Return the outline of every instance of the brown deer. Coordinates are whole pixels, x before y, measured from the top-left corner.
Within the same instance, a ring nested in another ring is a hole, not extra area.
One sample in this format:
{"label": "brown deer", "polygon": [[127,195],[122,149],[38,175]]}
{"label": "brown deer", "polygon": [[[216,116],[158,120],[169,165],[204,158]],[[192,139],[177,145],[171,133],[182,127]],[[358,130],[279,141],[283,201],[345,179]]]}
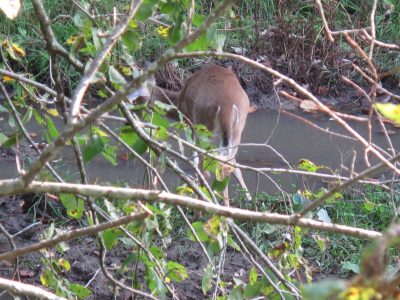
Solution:
{"label": "brown deer", "polygon": [[[244,128],[249,109],[249,100],[247,95],[243,89],[234,73],[229,69],[214,65],[210,65],[203,68],[192,75],[187,81],[183,89],[179,92],[172,91],[155,86],[154,78],[138,89],[132,92],[128,97],[129,100],[135,100],[139,97],[149,98],[166,103],[172,103],[194,124],[202,124],[213,133],[214,137],[217,141],[220,149],[218,152],[225,160],[235,162],[235,158],[241,139],[241,135]],[[243,189],[247,190],[240,168],[234,168],[233,173],[236,178]],[[229,204],[228,191],[227,187],[224,192],[224,201],[227,206]],[[251,200],[250,194],[246,191],[246,199]],[[224,166],[225,173],[229,170],[229,166]]]}

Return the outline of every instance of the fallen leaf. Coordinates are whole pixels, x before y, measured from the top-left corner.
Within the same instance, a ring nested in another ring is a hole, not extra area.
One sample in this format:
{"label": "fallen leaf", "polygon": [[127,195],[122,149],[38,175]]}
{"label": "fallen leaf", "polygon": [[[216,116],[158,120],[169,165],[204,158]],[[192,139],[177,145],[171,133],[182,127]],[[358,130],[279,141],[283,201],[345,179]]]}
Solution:
{"label": "fallen leaf", "polygon": [[119,159],[124,161],[128,161],[129,157],[129,153],[127,152],[122,152],[124,153],[120,153],[118,156]]}
{"label": "fallen leaf", "polygon": [[328,92],[328,88],[323,86],[319,86],[321,87],[318,87],[317,92],[318,95],[324,95]]}
{"label": "fallen leaf", "polygon": [[35,276],[35,272],[29,269],[21,269],[19,272],[20,276],[25,277],[33,277]]}
{"label": "fallen leaf", "polygon": [[39,135],[38,134],[34,132],[30,132],[28,133],[31,138],[35,138]]}
{"label": "fallen leaf", "polygon": [[313,101],[309,100],[303,100],[300,105],[300,106],[304,111],[309,112],[315,112],[319,110],[318,106]]}

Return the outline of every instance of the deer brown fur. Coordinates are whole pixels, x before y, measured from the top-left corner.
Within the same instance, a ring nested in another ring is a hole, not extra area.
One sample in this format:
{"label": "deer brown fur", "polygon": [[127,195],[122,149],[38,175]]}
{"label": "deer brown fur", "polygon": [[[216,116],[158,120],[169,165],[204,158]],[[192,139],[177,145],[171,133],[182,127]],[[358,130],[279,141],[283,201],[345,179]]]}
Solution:
{"label": "deer brown fur", "polygon": [[[213,132],[214,136],[217,140],[220,148],[219,155],[225,159],[234,162],[238,147],[241,141],[241,137],[249,110],[249,99],[236,76],[231,70],[215,65],[211,65],[203,68],[195,73],[189,78],[181,91],[177,92],[157,87],[153,84],[146,84],[147,88],[140,92],[135,91],[128,97],[132,100],[138,96],[147,96],[151,95],[151,98],[166,103],[172,103],[194,124],[201,124],[205,125],[207,129]],[[243,188],[247,189],[242,177],[240,169],[234,168],[233,173]],[[225,203],[227,203],[228,194],[226,189],[224,193]],[[250,196],[247,192],[246,197],[251,200]]]}

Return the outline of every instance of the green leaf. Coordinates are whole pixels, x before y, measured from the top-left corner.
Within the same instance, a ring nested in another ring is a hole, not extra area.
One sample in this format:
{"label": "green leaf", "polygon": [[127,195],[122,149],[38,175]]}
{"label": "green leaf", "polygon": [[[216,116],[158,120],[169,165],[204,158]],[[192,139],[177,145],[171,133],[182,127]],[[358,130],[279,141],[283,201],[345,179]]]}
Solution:
{"label": "green leaf", "polygon": [[205,156],[203,160],[203,166],[202,166],[204,170],[209,171],[211,173],[215,173],[219,165],[219,161],[215,159],[208,156]]}
{"label": "green leaf", "polygon": [[208,264],[206,268],[202,279],[202,283],[201,285],[203,293],[205,294],[209,291],[211,290],[212,286],[213,270],[212,265],[210,264]]}
{"label": "green leaf", "polygon": [[158,1],[152,0],[143,0],[141,4],[137,11],[136,16],[136,17],[138,21],[143,21],[145,20],[152,15],[154,9]]}
{"label": "green leaf", "polygon": [[116,153],[117,147],[115,146],[106,146],[101,153],[104,158],[109,161],[112,165],[116,166],[118,165],[117,162],[116,157],[117,159],[117,151]]}
{"label": "green leaf", "polygon": [[71,217],[75,219],[81,219],[82,216],[85,209],[83,200],[76,197],[75,195],[71,194],[60,194],[60,198],[61,202],[67,211],[67,214]]}
{"label": "green leaf", "polygon": [[354,273],[359,274],[360,272],[360,268],[358,264],[353,263],[349,261],[346,261],[342,263],[341,268],[342,271],[350,271]]}
{"label": "green leaf", "polygon": [[197,26],[197,27],[201,25],[205,19],[205,16],[203,15],[198,14],[194,14],[193,17],[192,21],[193,25]]}
{"label": "green leaf", "polygon": [[326,237],[322,235],[320,235],[314,234],[316,235],[312,235],[312,237],[317,244],[320,250],[322,251],[326,251],[329,241],[330,240]]}
{"label": "green leaf", "polygon": [[8,139],[8,137],[4,134],[1,132],[0,133],[0,146],[4,144]]}
{"label": "green leaf", "polygon": [[142,39],[139,33],[130,29],[123,34],[121,39],[123,44],[127,47],[129,51],[135,52],[139,50],[141,48],[142,44]]}
{"label": "green leaf", "polygon": [[[343,197],[343,195],[337,192],[333,195],[331,196],[326,199],[325,203],[329,204],[333,204],[336,203],[337,200]],[[321,197],[328,192],[327,191],[325,188],[321,188],[315,195],[316,198],[320,198]]]}
{"label": "green leaf", "polygon": [[167,128],[169,127],[169,123],[168,119],[164,116],[160,114],[156,113],[153,116],[152,121],[154,125],[161,127]]}
{"label": "green leaf", "polygon": [[210,47],[217,51],[222,51],[225,44],[226,36],[222,34],[217,34],[210,40],[210,44],[209,42]]}
{"label": "green leaf", "polygon": [[216,50],[222,50],[223,47],[226,39],[225,35],[217,33],[217,26],[216,24],[212,24],[208,30],[206,34],[206,38],[208,46]]}
{"label": "green leaf", "polygon": [[50,117],[48,116],[46,116],[46,121],[47,125],[46,130],[46,139],[48,143],[50,143],[59,136],[59,133],[54,123]]}
{"label": "green leaf", "polygon": [[335,299],[334,295],[336,295],[346,288],[346,282],[342,280],[334,279],[330,279],[326,280],[323,280],[317,283],[314,283],[304,287],[303,290],[303,299],[312,300],[322,300]]}
{"label": "green leaf", "polygon": [[107,93],[103,92],[105,91],[99,90],[97,93],[98,96],[102,98],[107,98],[108,97]]}
{"label": "green leaf", "polygon": [[232,290],[229,296],[228,300],[240,300],[245,299],[243,293],[243,287],[241,286],[236,285]]}
{"label": "green leaf", "polygon": [[15,120],[13,116],[13,115],[10,114],[8,117],[8,124],[11,128],[15,127]]}
{"label": "green leaf", "polygon": [[59,253],[63,253],[67,252],[70,248],[68,244],[65,242],[61,242],[56,245],[56,249]]}
{"label": "green leaf", "polygon": [[375,106],[379,113],[383,115],[386,118],[398,124],[400,124],[400,106],[399,104],[387,103],[376,103]]}
{"label": "green leaf", "polygon": [[207,39],[206,34],[202,34],[200,37],[190,44],[188,45],[184,48],[184,52],[188,52],[201,51],[206,50],[207,43]]}
{"label": "green leaf", "polygon": [[40,280],[43,286],[52,287],[56,285],[57,281],[55,277],[54,276],[53,272],[50,271],[50,269],[45,268],[47,269],[40,275]]}
{"label": "green leaf", "polygon": [[216,177],[212,184],[212,189],[218,192],[223,192],[228,185],[229,184],[230,176],[225,176],[223,179],[223,174],[222,174],[224,166],[222,164],[218,164],[220,165],[216,168]]}
{"label": "green leaf", "polygon": [[106,249],[109,251],[117,244],[118,240],[118,239],[122,234],[120,230],[116,229],[108,229],[110,230],[105,230],[102,234],[103,239]]}
{"label": "green leaf", "polygon": [[74,283],[69,285],[69,289],[80,299],[84,299],[88,297],[93,294],[92,293],[91,290],[79,284]]}
{"label": "green leaf", "polygon": [[105,147],[105,145],[103,141],[99,136],[95,135],[91,140],[90,138],[90,142],[86,147],[83,152],[83,158],[85,162],[88,162],[92,160],[95,156],[103,151]]}
{"label": "green leaf", "polygon": [[182,265],[176,262],[172,261],[168,261],[167,263],[168,273],[167,277],[168,277],[174,281],[177,282],[181,282],[186,279],[188,278],[188,276],[186,268]]}
{"label": "green leaf", "polygon": [[93,126],[92,128],[92,132],[100,137],[107,137],[109,136],[106,132],[102,130],[98,127],[97,126]]}
{"label": "green leaf", "polygon": [[44,120],[42,118],[39,113],[38,113],[36,109],[33,109],[33,114],[35,118],[37,123],[42,126],[45,124]]}
{"label": "green leaf", "polygon": [[8,109],[7,108],[0,104],[0,113],[8,113]]}
{"label": "green leaf", "polygon": [[169,30],[168,41],[171,45],[172,45],[179,41],[180,40],[183,33],[182,26],[183,19],[182,15],[179,15],[175,20],[175,25]]}
{"label": "green leaf", "polygon": [[3,144],[2,142],[2,146],[8,149],[9,148],[16,144],[17,140],[19,140],[21,136],[21,133],[17,132],[18,133],[15,133],[8,137],[8,138]]}
{"label": "green leaf", "polygon": [[141,155],[141,154],[145,153],[148,147],[146,143],[136,134],[130,126],[125,126],[121,129],[120,138],[123,140],[138,153]]}
{"label": "green leaf", "polygon": [[169,2],[165,3],[160,4],[160,8],[159,9],[162,14],[163,14],[174,15],[172,14],[176,11],[176,7],[175,3]]}
{"label": "green leaf", "polygon": [[160,259],[164,258],[164,251],[160,248],[156,246],[151,246],[149,249],[149,250],[153,255],[156,259]]}
{"label": "green leaf", "polygon": [[239,245],[235,242],[231,236],[228,236],[228,237],[227,241],[230,246],[234,249],[239,252],[240,250],[241,252],[241,249]]}
{"label": "green leaf", "polygon": [[260,282],[254,282],[256,283],[247,285],[244,291],[243,295],[245,298],[246,299],[250,299],[255,298],[260,295],[260,291],[261,287],[262,287]]}
{"label": "green leaf", "polygon": [[252,267],[249,272],[249,284],[252,285],[257,281],[258,275],[256,269],[253,267]]}
{"label": "green leaf", "polygon": [[94,28],[92,28],[92,37],[93,43],[97,53],[102,49],[103,45],[103,44],[100,38],[99,37],[99,30]]}
{"label": "green leaf", "polygon": [[29,106],[22,119],[22,122],[25,124],[30,121],[31,118],[33,113],[33,108],[30,106]]}
{"label": "green leaf", "polygon": [[[376,204],[368,200],[366,200],[362,203],[361,207],[363,212],[366,213],[370,213],[375,209],[376,205]],[[0,143],[1,145],[1,141]]]}
{"label": "green leaf", "polygon": [[[203,227],[203,223],[198,221],[193,223],[192,226],[198,237],[201,242],[205,242],[209,241],[209,237],[205,231]],[[190,240],[195,241],[195,238],[190,230],[188,229],[187,231],[188,237]]]}
{"label": "green leaf", "polygon": [[156,132],[156,136],[158,140],[165,141],[168,139],[169,135],[169,134],[166,128],[162,127],[159,127]]}
{"label": "green leaf", "polygon": [[115,85],[120,86],[124,86],[126,83],[126,81],[124,77],[112,66],[110,66],[108,70],[109,78],[111,82]]}

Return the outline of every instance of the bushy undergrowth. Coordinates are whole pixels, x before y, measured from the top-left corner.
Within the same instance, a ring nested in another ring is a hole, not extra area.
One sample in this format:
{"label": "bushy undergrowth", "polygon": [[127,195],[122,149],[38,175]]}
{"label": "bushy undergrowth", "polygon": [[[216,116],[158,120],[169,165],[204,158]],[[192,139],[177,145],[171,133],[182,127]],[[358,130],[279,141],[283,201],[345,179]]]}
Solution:
{"label": "bushy undergrowth", "polygon": [[[245,55],[254,57],[262,54],[274,67],[301,82],[310,84],[313,92],[321,92],[320,86],[338,90],[343,87],[338,75],[349,75],[349,69],[344,62],[350,53],[349,49],[343,48],[340,42],[330,43],[324,34],[321,20],[313,3],[296,0],[286,1],[242,1],[235,6],[229,22],[218,23],[218,27],[226,36],[225,48],[228,52],[235,48],[246,49]],[[13,22],[7,19],[4,15],[0,15],[0,40],[8,39],[19,44],[25,49],[29,49],[25,58],[26,62],[21,68],[27,67],[39,80],[48,79],[48,59],[43,41],[39,39],[40,29],[30,1],[25,1],[20,18]],[[328,23],[334,30],[368,27],[371,3],[363,1],[324,1],[324,7]],[[69,38],[80,32],[79,24],[84,14],[73,4],[73,2],[57,1],[45,1],[45,7],[49,14],[57,38],[65,47]],[[377,39],[382,41],[395,44],[399,42],[400,1],[395,0],[378,2],[376,19]],[[140,61],[150,61],[168,47],[168,43],[156,31],[157,24],[153,22],[145,22],[140,25],[139,29],[144,36],[142,40],[143,45],[134,55]],[[124,11],[130,1],[97,1],[95,8],[88,4],[85,8],[99,16],[95,22],[106,31],[112,23],[113,16],[109,13],[115,5],[118,11]],[[397,53],[385,50],[377,50],[375,60],[381,73],[393,70],[393,63],[397,64],[400,58]],[[63,76],[73,85],[77,78],[73,71],[65,64],[63,70]],[[213,3],[205,1],[201,7],[197,7],[198,11],[206,13],[213,7]],[[369,45],[364,43],[365,48]]]}

